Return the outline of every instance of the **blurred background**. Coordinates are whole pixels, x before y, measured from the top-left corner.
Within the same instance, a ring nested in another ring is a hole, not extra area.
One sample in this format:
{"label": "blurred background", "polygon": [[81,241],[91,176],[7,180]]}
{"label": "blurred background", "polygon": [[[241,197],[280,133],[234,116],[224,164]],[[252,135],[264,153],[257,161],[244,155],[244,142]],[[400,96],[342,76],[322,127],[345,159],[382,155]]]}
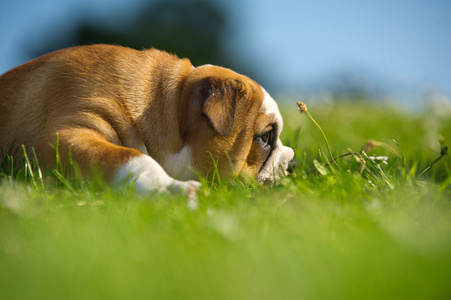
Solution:
{"label": "blurred background", "polygon": [[381,101],[396,101],[400,106],[408,107],[431,101],[440,101],[450,106],[451,86],[451,1],[447,0],[373,0],[369,1],[347,0],[335,1],[261,0],[70,0],[0,0],[0,74],[35,57],[57,49],[84,44],[103,43],[116,44],[140,49],[154,47],[190,58],[194,65],[209,63],[228,67],[253,78],[268,89],[278,100],[300,98],[307,102],[341,98],[358,99],[375,99]]}

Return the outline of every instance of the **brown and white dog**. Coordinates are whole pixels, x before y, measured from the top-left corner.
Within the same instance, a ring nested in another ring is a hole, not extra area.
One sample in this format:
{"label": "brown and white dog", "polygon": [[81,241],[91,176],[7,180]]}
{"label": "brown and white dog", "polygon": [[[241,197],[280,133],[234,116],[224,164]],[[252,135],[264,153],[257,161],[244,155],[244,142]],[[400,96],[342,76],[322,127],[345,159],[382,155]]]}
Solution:
{"label": "brown and white dog", "polygon": [[237,175],[247,178],[255,177],[259,181],[272,181],[289,172],[294,165],[292,149],[282,145],[279,136],[284,125],[276,103],[262,87],[252,80],[225,68],[209,65],[193,67],[189,60],[183,59],[155,49],[140,51],[116,46],[95,45],[70,48],[52,53],[31,61],[0,76],[0,146],[4,151],[24,145],[29,152],[33,147],[47,168],[55,162],[55,145],[58,139],[59,151],[63,161],[68,157],[69,151],[83,173],[89,173],[93,165],[100,169],[107,180],[114,183],[134,181],[134,188],[140,192],[166,191],[191,193],[199,188],[196,172],[206,175],[212,169],[214,158],[221,176]]}

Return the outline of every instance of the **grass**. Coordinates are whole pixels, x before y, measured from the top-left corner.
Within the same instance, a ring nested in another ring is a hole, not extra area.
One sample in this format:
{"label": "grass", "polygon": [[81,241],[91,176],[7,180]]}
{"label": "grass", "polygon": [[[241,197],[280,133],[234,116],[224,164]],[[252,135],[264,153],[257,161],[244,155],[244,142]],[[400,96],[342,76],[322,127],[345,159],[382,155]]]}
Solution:
{"label": "grass", "polygon": [[[334,157],[350,152],[358,153],[335,160],[338,165],[325,166],[330,159],[321,135],[308,118],[297,111],[295,101],[283,109],[285,128],[282,139],[296,150],[297,168],[295,174],[280,181],[277,186],[245,186],[222,179],[221,184],[211,185],[206,181],[195,210],[183,198],[162,196],[138,197],[131,191],[122,191],[105,185],[99,180],[84,181],[68,177],[58,168],[41,176],[35,164],[35,155],[30,155],[21,169],[14,172],[0,170],[0,289],[2,299],[448,299],[451,293],[451,161],[448,154],[431,166],[440,155],[439,136],[443,136],[445,145],[451,141],[451,114],[431,109],[416,113],[400,111],[390,107],[371,104],[338,102],[324,106],[309,106],[309,111],[322,126],[327,137]],[[369,139],[389,145],[400,157],[381,145],[373,148],[367,156],[387,156],[387,164],[373,162],[360,151]],[[358,164],[359,154],[367,164]]]}

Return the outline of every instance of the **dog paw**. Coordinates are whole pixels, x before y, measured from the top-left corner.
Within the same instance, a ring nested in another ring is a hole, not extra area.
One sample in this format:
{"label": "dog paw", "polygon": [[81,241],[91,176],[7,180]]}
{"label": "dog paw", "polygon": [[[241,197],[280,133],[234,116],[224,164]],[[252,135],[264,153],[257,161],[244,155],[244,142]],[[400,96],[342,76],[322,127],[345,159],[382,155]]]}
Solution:
{"label": "dog paw", "polygon": [[167,190],[171,192],[173,194],[182,194],[186,197],[187,201],[187,205],[190,209],[195,210],[198,208],[198,192],[202,186],[200,182],[194,181],[182,181],[174,180],[174,183],[167,188]]}
{"label": "dog paw", "polygon": [[197,198],[197,192],[201,186],[200,182],[194,181],[183,181],[177,180],[168,175],[160,165],[155,160],[148,156],[143,155],[134,158],[120,168],[117,172],[114,181],[115,184],[119,184],[124,183],[128,186],[132,185],[135,191],[139,194],[166,193],[177,195],[182,194],[189,199],[193,199]]}
{"label": "dog paw", "polygon": [[197,199],[197,193],[198,191],[201,187],[202,186],[200,182],[194,181],[181,181],[175,180],[172,184],[167,187],[167,190],[173,194],[182,194],[189,199]]}

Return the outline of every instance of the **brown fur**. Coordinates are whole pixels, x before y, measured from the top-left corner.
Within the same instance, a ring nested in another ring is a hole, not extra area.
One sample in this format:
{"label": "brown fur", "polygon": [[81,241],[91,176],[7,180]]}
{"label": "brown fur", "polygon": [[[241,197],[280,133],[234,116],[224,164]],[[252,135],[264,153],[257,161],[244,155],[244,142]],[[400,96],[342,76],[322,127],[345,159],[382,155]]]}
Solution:
{"label": "brown fur", "polygon": [[23,143],[28,150],[34,147],[48,168],[55,162],[55,150],[49,145],[54,145],[58,134],[61,157],[65,159],[70,148],[73,157],[84,173],[89,173],[91,166],[96,164],[110,180],[117,169],[131,158],[142,155],[143,144],[151,157],[161,164],[166,160],[168,155],[178,153],[185,144],[192,148],[194,168],[205,174],[212,168],[211,154],[218,162],[222,174],[243,174],[255,176],[263,163],[265,154],[254,142],[254,134],[263,132],[271,122],[271,116],[265,116],[259,111],[264,97],[260,86],[248,78],[225,68],[210,66],[194,68],[189,61],[157,50],[138,51],[116,46],[96,45],[66,49],[46,55],[9,71],[0,77],[0,146],[5,152],[12,145],[19,148]]}

